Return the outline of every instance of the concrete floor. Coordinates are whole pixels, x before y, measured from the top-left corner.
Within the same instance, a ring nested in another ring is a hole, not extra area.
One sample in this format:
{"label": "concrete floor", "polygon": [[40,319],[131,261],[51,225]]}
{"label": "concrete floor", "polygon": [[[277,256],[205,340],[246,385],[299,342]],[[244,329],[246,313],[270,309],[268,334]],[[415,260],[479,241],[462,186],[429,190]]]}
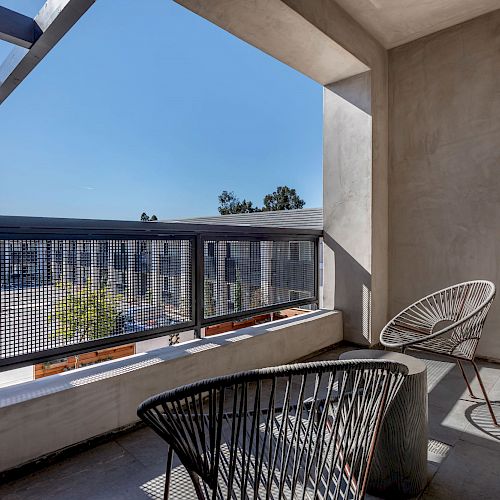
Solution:
{"label": "concrete floor", "polygon": [[[484,401],[470,398],[458,368],[452,361],[410,351],[409,353],[424,359],[428,367],[429,405],[429,447],[428,460],[429,482],[420,499],[500,499],[500,428],[493,427]],[[141,428],[51,465],[41,468],[35,472],[0,486],[0,496],[3,500],[16,499],[149,499],[162,499],[165,450],[161,440],[150,430]],[[500,421],[500,365],[480,363],[482,377],[494,406],[497,417]],[[175,495],[175,499],[194,498],[189,479],[179,466],[174,472],[174,481],[178,484],[182,483],[183,496]],[[321,355],[316,359],[334,359],[347,348],[340,348]],[[471,386],[476,395],[480,394],[479,384],[476,379]],[[472,368],[467,372],[472,380]]]}

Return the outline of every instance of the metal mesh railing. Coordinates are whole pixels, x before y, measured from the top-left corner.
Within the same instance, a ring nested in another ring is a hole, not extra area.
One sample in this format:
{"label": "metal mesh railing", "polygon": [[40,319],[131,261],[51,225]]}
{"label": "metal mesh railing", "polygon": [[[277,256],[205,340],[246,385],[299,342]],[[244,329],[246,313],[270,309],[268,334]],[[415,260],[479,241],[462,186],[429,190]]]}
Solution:
{"label": "metal mesh railing", "polygon": [[204,241],[204,318],[211,318],[239,313],[249,313],[253,310],[315,297],[315,241],[273,240],[250,240],[209,239]]}
{"label": "metal mesh railing", "polygon": [[19,240],[9,239],[0,241],[0,359],[6,359],[67,346],[190,323],[192,319],[191,297],[192,283],[192,242],[188,240],[162,240],[124,239],[112,240],[60,239]]}
{"label": "metal mesh railing", "polygon": [[277,234],[246,235],[248,229],[232,231],[232,235],[190,230],[184,224],[179,231],[166,231],[161,223],[134,226],[130,234],[114,234],[113,228],[90,232],[73,220],[67,228],[45,227],[41,230],[30,228],[5,231],[0,223],[0,368],[53,359],[66,355],[189,330],[200,332],[203,327],[230,319],[239,319],[266,311],[278,310],[289,306],[315,303],[317,299],[317,236],[308,237],[291,233]]}

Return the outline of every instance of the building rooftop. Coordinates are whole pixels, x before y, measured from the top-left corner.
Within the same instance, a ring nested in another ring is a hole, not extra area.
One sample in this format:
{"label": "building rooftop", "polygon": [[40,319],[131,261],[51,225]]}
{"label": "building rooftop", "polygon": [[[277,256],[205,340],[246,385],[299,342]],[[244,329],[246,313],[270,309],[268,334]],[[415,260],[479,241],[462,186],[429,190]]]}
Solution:
{"label": "building rooftop", "polygon": [[173,222],[199,224],[207,224],[228,225],[279,228],[304,229],[322,230],[323,226],[323,208],[306,208],[304,209],[288,210],[261,212],[248,213],[201,217],[187,218],[186,219],[164,220],[160,221],[171,223]]}

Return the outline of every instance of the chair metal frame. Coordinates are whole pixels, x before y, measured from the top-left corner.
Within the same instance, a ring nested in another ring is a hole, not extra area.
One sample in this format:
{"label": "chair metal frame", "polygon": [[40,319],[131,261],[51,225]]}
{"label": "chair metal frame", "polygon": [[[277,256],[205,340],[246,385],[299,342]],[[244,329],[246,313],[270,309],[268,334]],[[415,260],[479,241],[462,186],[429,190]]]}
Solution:
{"label": "chair metal frame", "polygon": [[333,498],[359,499],[364,497],[375,444],[385,412],[397,393],[408,371],[407,367],[397,362],[384,360],[346,360],[313,362],[255,370],[207,380],[168,391],[148,399],[138,407],[138,416],[162,438],[168,445],[164,498],[168,498],[171,488],[171,475],[174,453],[187,470],[198,498]]}
{"label": "chair metal frame", "polygon": [[[410,305],[389,321],[381,332],[380,343],[387,348],[400,348],[403,353],[409,348],[438,354],[452,358],[457,362],[471,397],[476,399],[466,375],[462,362],[469,361],[473,367],[494,425],[499,426],[477,365],[474,358],[486,318],[496,294],[495,284],[486,280],[475,280],[457,284],[432,293]],[[447,323],[444,327],[435,329],[443,322]]]}

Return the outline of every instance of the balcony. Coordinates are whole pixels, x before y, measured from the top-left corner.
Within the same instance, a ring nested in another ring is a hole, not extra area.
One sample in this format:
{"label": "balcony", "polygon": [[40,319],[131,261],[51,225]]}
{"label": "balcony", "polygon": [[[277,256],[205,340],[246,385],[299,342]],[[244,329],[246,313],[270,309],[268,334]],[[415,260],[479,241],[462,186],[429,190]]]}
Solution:
{"label": "balcony", "polygon": [[[197,380],[257,367],[270,366],[305,359],[336,359],[339,354],[354,347],[341,346],[343,338],[342,317],[338,311],[303,311],[299,316],[203,338],[206,327],[297,306],[317,307],[320,281],[321,230],[298,229],[228,226],[159,223],[153,224],[65,220],[63,230],[71,239],[61,239],[61,220],[3,217],[0,223],[11,239],[3,241],[2,257],[8,262],[9,249],[27,237],[36,238],[39,249],[51,248],[55,237],[65,250],[86,241],[86,261],[80,267],[71,266],[71,276],[86,276],[89,268],[108,279],[93,285],[93,275],[61,288],[68,276],[50,273],[48,263],[39,262],[36,273],[44,287],[14,287],[6,273],[2,283],[2,353],[0,364],[9,369],[114,346],[170,338],[171,346],[149,349],[126,358],[107,361],[39,380],[0,389],[0,416],[10,430],[4,437],[7,443],[22,439],[25,444],[14,453],[1,457],[6,485],[0,489],[1,498],[12,496],[66,498],[71,488],[77,498],[96,495],[95,487],[131,498],[162,498],[165,451],[160,440],[136,422],[135,408],[147,395]],[[500,452],[500,435],[491,423],[484,403],[468,397],[455,364],[437,357],[415,353],[427,364],[430,430],[428,444],[429,480],[423,498],[435,498],[441,490],[460,484],[460,492],[469,495],[496,489],[496,475],[485,475],[490,460]],[[97,328],[79,337],[66,330],[62,338],[57,335],[62,321],[69,321],[66,316],[57,318],[56,310],[69,307],[77,293],[91,294],[91,289],[104,300],[96,305],[103,310],[116,304],[116,316],[110,328],[105,316],[97,316]],[[121,292],[114,296],[116,260],[102,261],[103,238],[109,247],[121,247],[122,261],[131,264],[118,270],[127,277]],[[482,362],[481,371],[497,412],[500,384],[500,365]],[[181,465],[177,463],[173,476],[188,498],[192,497],[191,485]],[[137,268],[136,241],[148,242],[147,269]],[[462,468],[470,468],[472,461],[477,478],[464,485],[458,481]],[[227,272],[227,250],[229,240],[239,257],[231,257],[235,280]],[[83,477],[80,472],[91,462],[101,464]],[[33,458],[42,459],[43,469],[33,464]],[[24,302],[27,292],[34,309]],[[237,311],[229,307],[229,302],[237,303]],[[57,264],[67,269],[65,258]],[[98,230],[100,239],[90,239]],[[71,252],[61,254],[71,261]],[[251,294],[258,289],[259,301]],[[37,322],[22,320],[36,316]]]}
{"label": "balcony", "polygon": [[[323,209],[290,214],[276,213],[240,214],[179,222],[142,223],[14,217],[0,217],[0,431],[1,498],[162,498],[165,461],[164,442],[137,422],[137,404],[154,394],[206,378],[310,359],[333,359],[347,350],[380,347],[381,331],[389,319],[419,298],[455,283],[478,279],[500,283],[498,148],[500,112],[499,77],[500,11],[496,1],[461,2],[457,0],[403,1],[397,12],[389,3],[309,0],[224,1],[175,0],[179,4],[316,82],[323,90]],[[409,351],[426,363],[429,408],[428,483],[419,498],[440,499],[498,498],[500,489],[500,432],[492,424],[485,401],[471,396],[461,377],[460,365],[441,357]],[[92,0],[49,0],[35,20],[0,7],[0,41],[18,45],[0,67],[0,105],[22,83],[42,60],[83,15],[92,15]],[[500,309],[496,298],[475,353],[494,415],[500,420]],[[193,496],[184,470],[176,463],[174,478],[189,499]],[[37,370],[64,367],[65,371],[34,381]],[[480,383],[472,370],[467,375],[475,394],[480,393]],[[116,348],[133,355],[115,360],[106,356]],[[95,359],[100,362],[73,370],[83,359]],[[290,316],[272,321],[285,309]],[[234,330],[218,333],[229,324]]]}

